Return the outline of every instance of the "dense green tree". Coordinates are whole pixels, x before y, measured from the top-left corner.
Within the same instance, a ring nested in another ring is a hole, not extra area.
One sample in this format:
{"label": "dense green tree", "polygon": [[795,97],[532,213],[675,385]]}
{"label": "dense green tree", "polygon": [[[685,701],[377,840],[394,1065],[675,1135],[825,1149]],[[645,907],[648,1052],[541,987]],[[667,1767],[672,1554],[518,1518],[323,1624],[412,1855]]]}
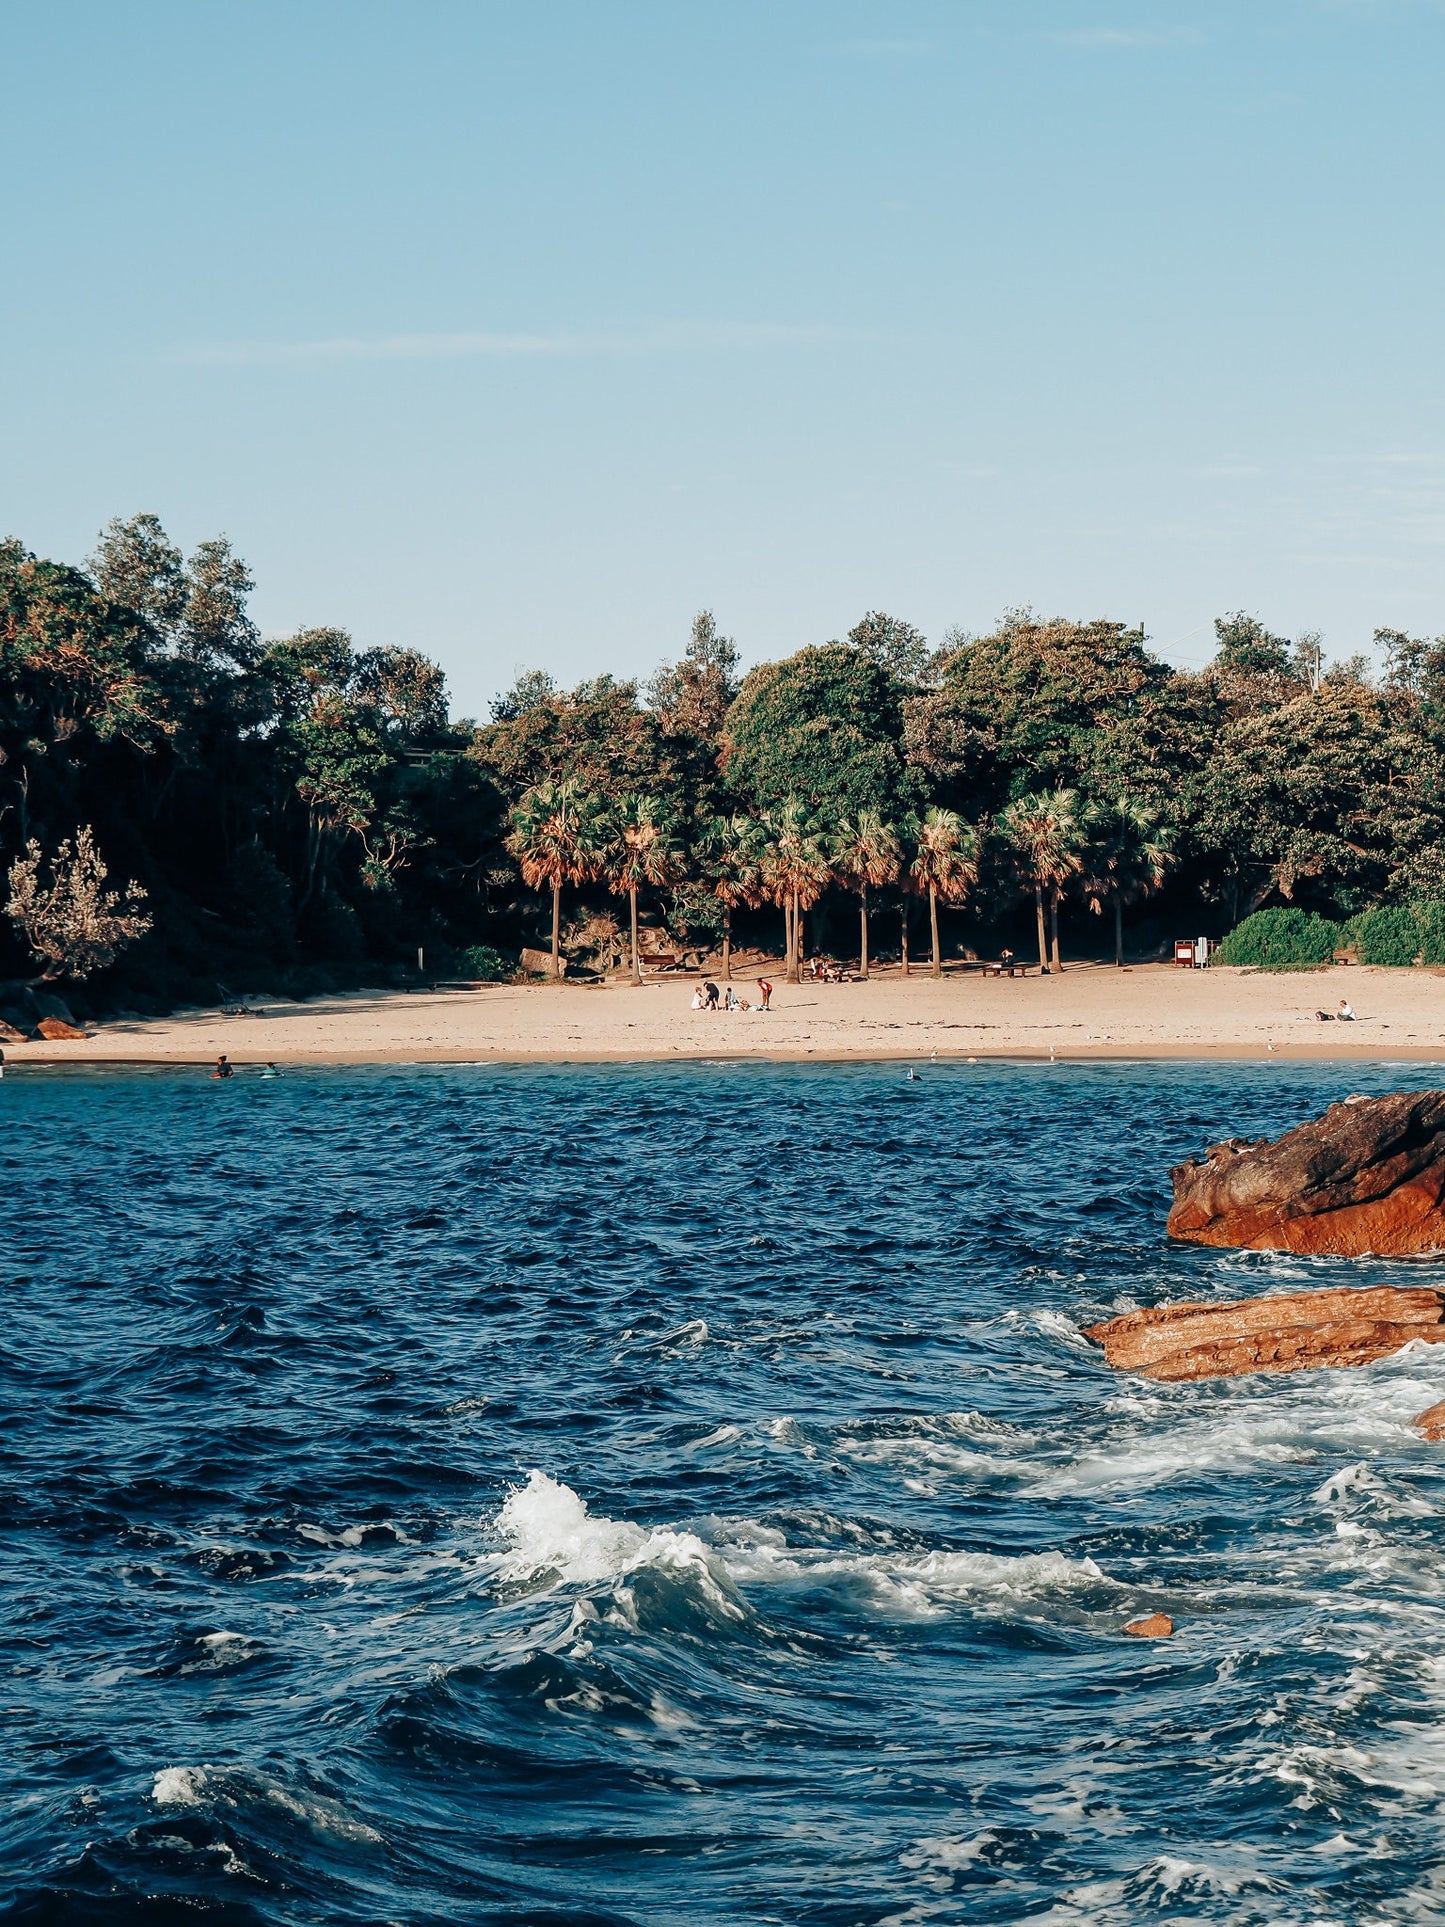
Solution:
{"label": "dense green tree", "polygon": [[889,670],[846,644],[807,648],[781,662],[763,665],[750,673],[727,716],[723,759],[728,783],[756,810],[774,810],[790,798],[833,821],[869,809],[895,820],[911,804],[912,790],[901,752],[903,688]]}
{"label": "dense green tree", "polygon": [[916,684],[925,677],[930,667],[931,655],[927,639],[922,632],[907,622],[878,611],[868,611],[848,634],[847,641],[851,646],[883,668],[900,684]]}
{"label": "dense green tree", "polygon": [[1116,622],[1077,623],[1040,619],[1027,610],[1010,616],[992,635],[967,641],[942,660],[936,686],[909,698],[905,707],[905,744],[909,763],[928,792],[947,799],[969,819],[995,814],[1014,797],[1034,790],[1067,787],[1100,797],[1116,793],[1121,782],[1151,798],[1167,796],[1173,787],[1183,741],[1191,735],[1170,667],[1147,653],[1141,633]]}
{"label": "dense green tree", "polygon": [[521,679],[490,724],[477,731],[472,753],[509,801],[543,781],[575,783],[580,790],[606,799],[632,793],[653,794],[682,816],[688,805],[683,770],[655,715],[640,705],[636,683],[601,675],[567,692]]}

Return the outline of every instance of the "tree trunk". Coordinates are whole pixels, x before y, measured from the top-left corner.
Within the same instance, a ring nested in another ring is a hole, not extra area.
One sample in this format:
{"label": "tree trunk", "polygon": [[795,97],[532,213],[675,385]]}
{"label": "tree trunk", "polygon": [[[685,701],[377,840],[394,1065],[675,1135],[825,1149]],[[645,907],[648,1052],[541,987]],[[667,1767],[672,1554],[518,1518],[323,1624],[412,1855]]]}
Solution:
{"label": "tree trunk", "polygon": [[800,982],[799,961],[799,909],[796,891],[790,893],[789,944],[786,973],[786,980],[790,983]]}
{"label": "tree trunk", "polygon": [[901,974],[905,977],[910,976],[909,939],[909,917],[910,905],[906,894],[903,900],[901,919]]}
{"label": "tree trunk", "polygon": [[731,905],[725,902],[723,907],[722,973],[725,982],[731,982]]}
{"label": "tree trunk", "polygon": [[633,986],[640,986],[642,982],[638,944],[638,923],[637,890],[635,883],[629,886],[631,937],[632,980]]}
{"label": "tree trunk", "polygon": [[1113,902],[1115,933],[1115,960],[1116,968],[1122,968],[1124,963],[1122,928],[1122,897],[1116,889]]}
{"label": "tree trunk", "polygon": [[1041,973],[1048,969],[1048,961],[1042,887],[1035,885],[1038,952]]}
{"label": "tree trunk", "polygon": [[931,938],[932,950],[932,975],[936,978],[941,976],[941,964],[937,904],[936,886],[930,881],[929,890]]}
{"label": "tree trunk", "polygon": [[1058,917],[1060,891],[1055,887],[1050,893],[1051,968],[1056,973],[1062,973],[1062,967],[1059,944]]}
{"label": "tree trunk", "polygon": [[560,979],[560,906],[561,882],[559,877],[553,884],[553,907],[551,948],[552,960],[552,974],[555,979]]}
{"label": "tree trunk", "polygon": [[869,980],[868,939],[867,898],[866,886],[860,891],[860,980]]}

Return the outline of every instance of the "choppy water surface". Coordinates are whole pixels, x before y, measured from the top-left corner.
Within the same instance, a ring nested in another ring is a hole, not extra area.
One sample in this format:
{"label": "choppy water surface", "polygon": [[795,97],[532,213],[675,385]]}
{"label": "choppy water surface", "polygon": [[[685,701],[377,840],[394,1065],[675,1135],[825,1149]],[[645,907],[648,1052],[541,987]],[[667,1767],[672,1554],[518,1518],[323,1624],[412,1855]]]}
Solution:
{"label": "choppy water surface", "polygon": [[[314,1072],[214,1086],[195,1073],[11,1074],[0,1087],[5,1317],[0,1342],[0,1919],[47,1922],[683,1923],[1386,1922],[1440,1918],[1445,1739],[1445,1457],[1406,1422],[1445,1393],[1445,1349],[1418,1348],[1367,1370],[1170,1387],[1110,1376],[1076,1326],[1133,1304],[1419,1272],[1170,1250],[1161,1238],[1169,1162],[1226,1132],[1277,1131],[1347,1091],[1430,1083],[1428,1068],[941,1066],[694,1066]],[[1157,1646],[1120,1637],[1125,1618],[1159,1607],[1181,1630]]]}

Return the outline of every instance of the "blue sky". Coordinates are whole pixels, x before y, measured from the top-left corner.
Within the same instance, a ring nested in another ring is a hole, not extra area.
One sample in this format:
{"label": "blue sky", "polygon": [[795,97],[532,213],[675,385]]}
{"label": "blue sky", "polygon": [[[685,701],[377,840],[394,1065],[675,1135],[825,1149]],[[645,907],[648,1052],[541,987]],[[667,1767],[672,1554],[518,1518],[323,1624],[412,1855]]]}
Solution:
{"label": "blue sky", "polygon": [[0,46],[7,275],[0,321],[0,526],[43,552],[79,560],[109,515],[153,508],[186,544],[224,528],[259,578],[254,612],[270,634],[321,621],[437,655],[461,710],[474,713],[525,664],[570,680],[605,669],[642,674],[683,647],[694,610],[708,604],[751,662],[843,633],[866,607],[978,631],[1009,607],[1139,621],[1172,660],[1203,661],[1214,615],[1241,606],[1288,633],[1318,628],[1335,654],[1364,649],[1376,624],[1445,630],[1445,440],[1441,391],[1444,8],[1433,0],[1258,0],[1193,6],[1060,0],[497,5],[314,0],[34,5],[8,0]]}

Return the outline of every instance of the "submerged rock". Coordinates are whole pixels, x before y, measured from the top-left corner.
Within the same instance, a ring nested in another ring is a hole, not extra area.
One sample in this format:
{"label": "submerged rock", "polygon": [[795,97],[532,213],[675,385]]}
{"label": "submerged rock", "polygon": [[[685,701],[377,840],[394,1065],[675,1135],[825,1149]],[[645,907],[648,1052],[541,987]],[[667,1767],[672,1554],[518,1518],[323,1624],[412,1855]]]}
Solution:
{"label": "submerged rock", "polygon": [[1413,1421],[1414,1427],[1426,1438],[1432,1440],[1445,1439],[1445,1401],[1440,1401],[1417,1416]]}
{"label": "submerged rock", "polygon": [[1283,1249],[1303,1254],[1402,1256],[1445,1251],[1445,1090],[1350,1098],[1275,1141],[1231,1139],[1172,1169],[1174,1201],[1168,1220],[1169,1235],[1179,1240],[1215,1246]]}
{"label": "submerged rock", "polygon": [[1144,1638],[1159,1638],[1172,1636],[1174,1629],[1174,1623],[1168,1615],[1158,1612],[1126,1622],[1123,1631],[1126,1635]]}
{"label": "submerged rock", "polygon": [[1084,1335],[1101,1346],[1110,1365],[1164,1382],[1264,1371],[1289,1371],[1328,1366],[1357,1366],[1388,1355],[1412,1340],[1445,1343],[1445,1291],[1429,1288],[1374,1287],[1333,1289],[1213,1304],[1181,1303],[1132,1312],[1086,1329]]}

